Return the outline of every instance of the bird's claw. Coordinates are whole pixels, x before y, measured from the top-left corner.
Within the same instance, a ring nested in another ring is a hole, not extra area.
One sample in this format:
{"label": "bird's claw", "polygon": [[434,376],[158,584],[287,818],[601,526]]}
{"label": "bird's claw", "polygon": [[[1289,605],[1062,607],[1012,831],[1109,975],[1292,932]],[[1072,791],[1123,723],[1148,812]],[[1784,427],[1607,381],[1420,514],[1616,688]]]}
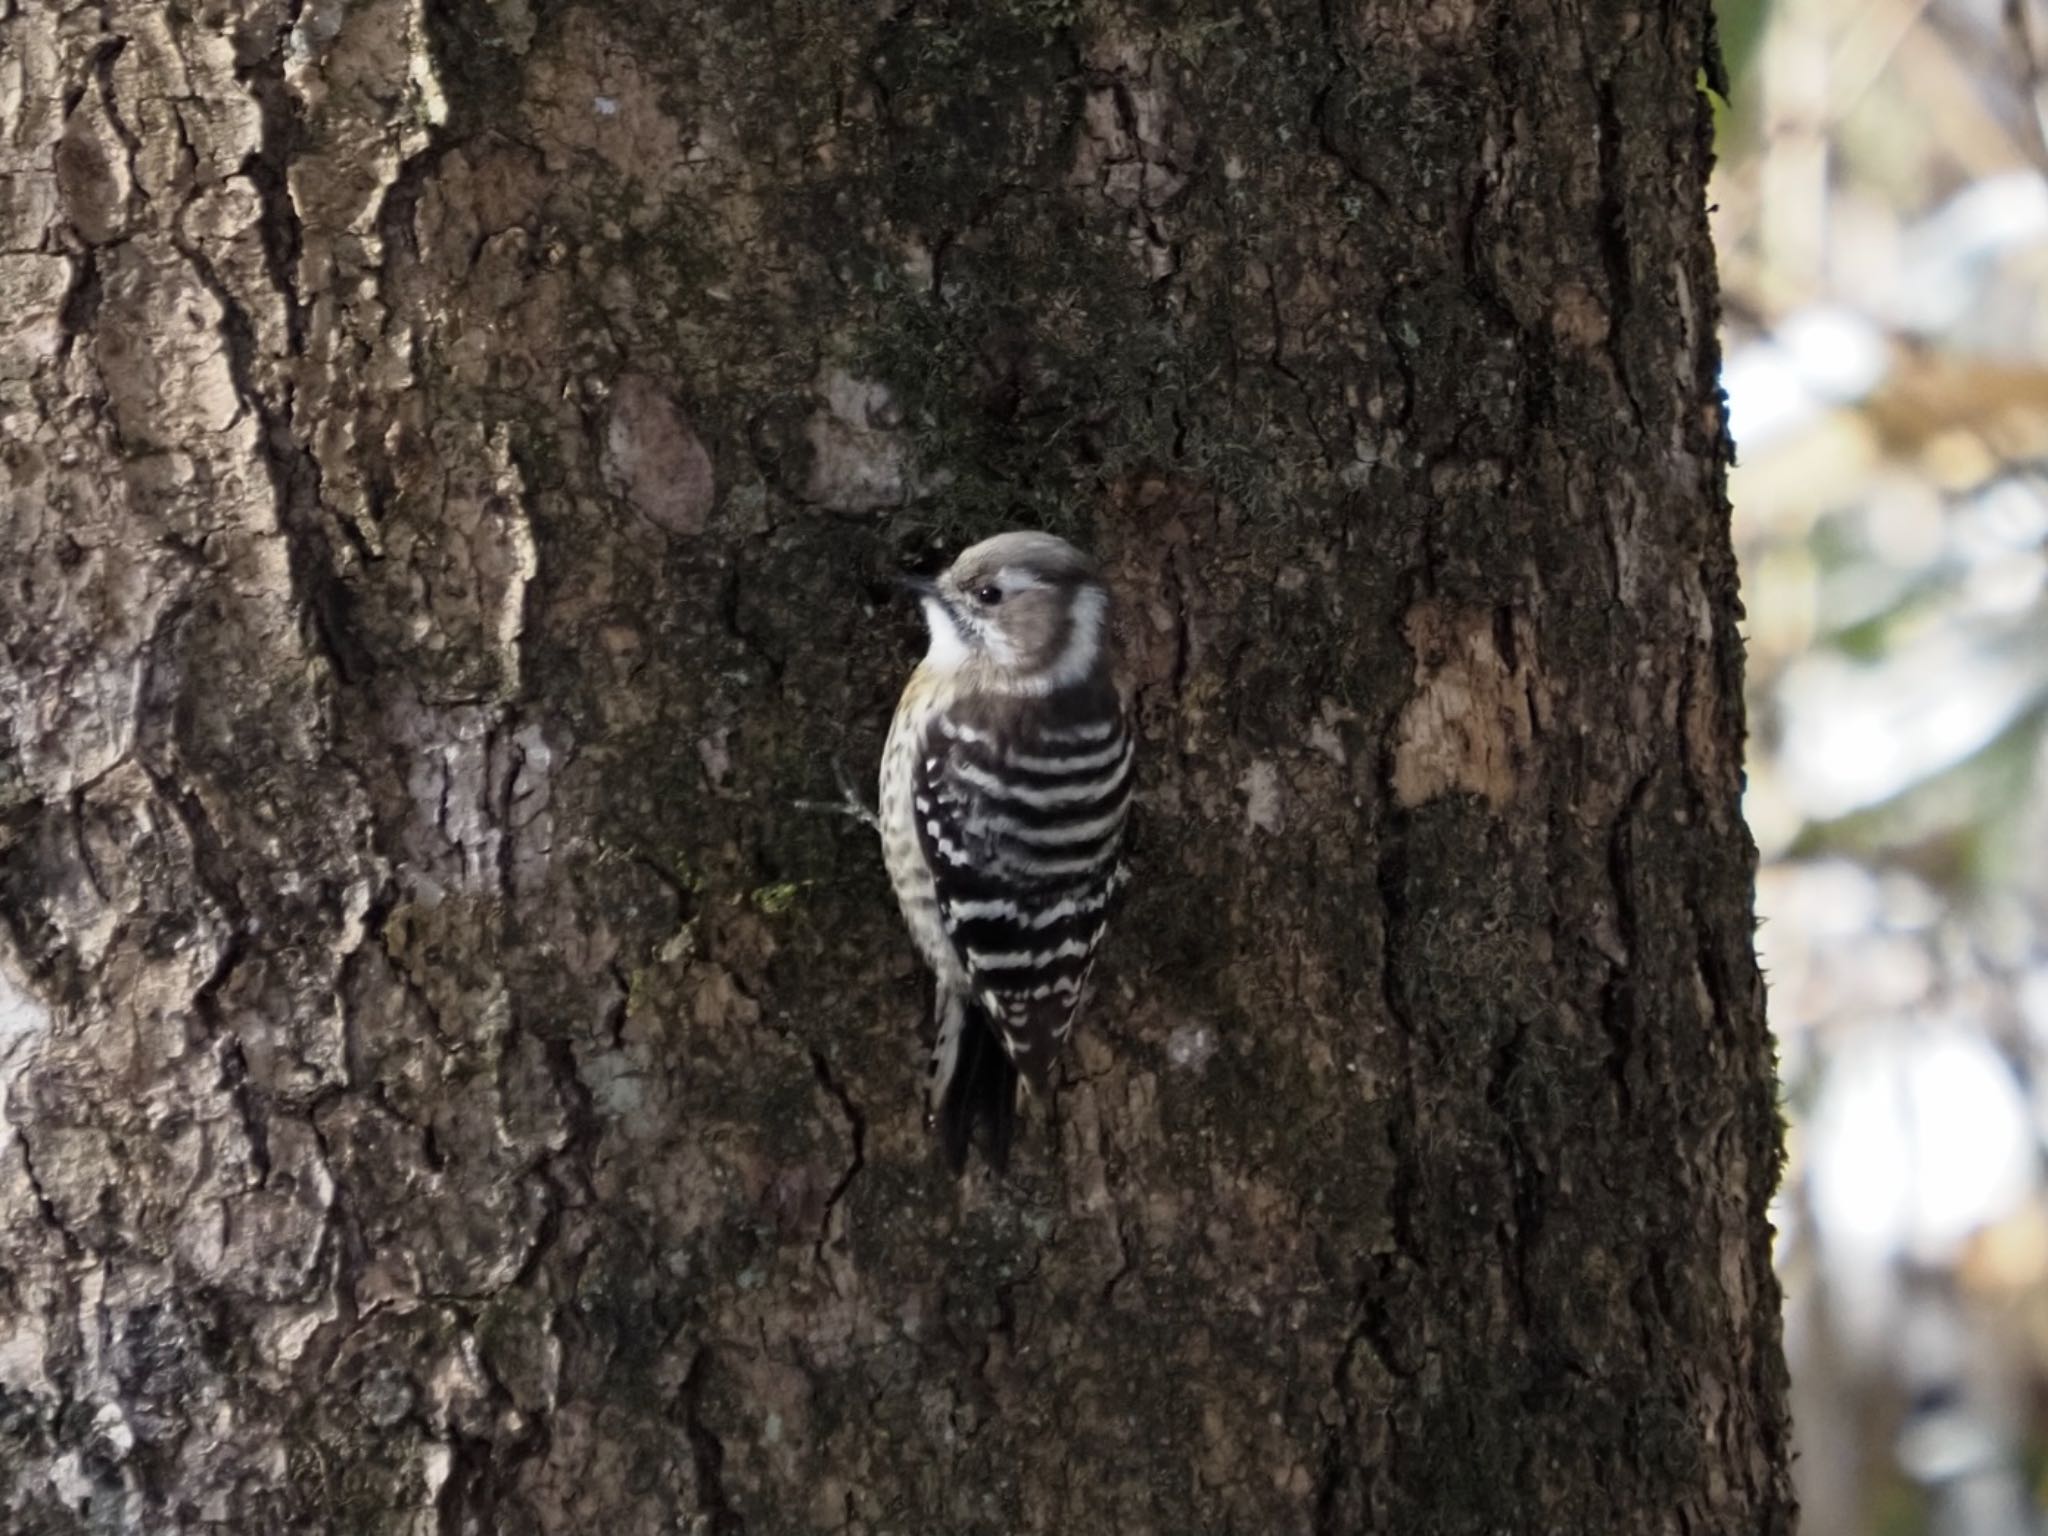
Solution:
{"label": "bird's claw", "polygon": [[846,804],[857,810],[870,822],[879,822],[876,814],[868,809],[861,797],[841,758],[835,753],[831,759],[835,781]]}
{"label": "bird's claw", "polygon": [[875,831],[880,832],[879,816],[863,802],[840,758],[835,754],[831,760],[836,784],[840,791],[841,799],[834,801],[799,800],[794,803],[797,809],[817,811],[846,815]]}

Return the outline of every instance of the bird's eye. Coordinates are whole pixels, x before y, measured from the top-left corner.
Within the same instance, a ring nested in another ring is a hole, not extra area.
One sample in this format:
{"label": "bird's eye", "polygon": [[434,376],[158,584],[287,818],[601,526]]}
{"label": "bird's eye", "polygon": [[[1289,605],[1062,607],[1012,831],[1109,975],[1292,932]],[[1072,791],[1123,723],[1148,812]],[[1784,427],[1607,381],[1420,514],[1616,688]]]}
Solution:
{"label": "bird's eye", "polygon": [[977,588],[973,595],[981,605],[993,607],[1001,601],[1004,594],[998,585],[991,583]]}

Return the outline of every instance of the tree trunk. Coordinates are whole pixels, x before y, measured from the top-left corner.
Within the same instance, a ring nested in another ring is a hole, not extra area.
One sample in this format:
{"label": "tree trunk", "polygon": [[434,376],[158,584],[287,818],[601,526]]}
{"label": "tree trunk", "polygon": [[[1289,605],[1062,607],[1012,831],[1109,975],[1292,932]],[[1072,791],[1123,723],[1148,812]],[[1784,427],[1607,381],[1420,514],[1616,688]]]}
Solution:
{"label": "tree trunk", "polygon": [[[1786,1532],[1792,1515],[1769,1229],[1778,1137],[1739,806],[1742,712],[1705,181],[1704,6],[1155,7],[1039,0],[918,5],[492,0],[16,0],[0,8],[0,684],[7,722],[0,764],[0,1504],[8,1531],[586,1533]],[[881,583],[903,558],[1023,523],[1093,546],[1116,578],[1144,746],[1135,875],[1054,1102],[1032,1103],[1012,1175],[947,1177],[919,1122],[925,987],[866,831],[791,803],[830,795],[834,754],[866,779],[917,640]]]}

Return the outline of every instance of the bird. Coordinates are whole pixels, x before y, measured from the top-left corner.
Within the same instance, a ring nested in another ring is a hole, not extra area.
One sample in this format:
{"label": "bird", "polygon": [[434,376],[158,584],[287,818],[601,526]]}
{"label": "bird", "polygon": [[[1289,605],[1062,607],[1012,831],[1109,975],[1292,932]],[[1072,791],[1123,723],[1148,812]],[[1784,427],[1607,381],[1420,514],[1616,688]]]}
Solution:
{"label": "bird", "polygon": [[1006,1170],[1016,1127],[1020,1079],[1036,1095],[1046,1091],[1053,1062],[1071,1031],[1115,895],[1124,881],[1123,836],[1131,801],[1135,742],[1112,664],[1110,591],[1097,564],[1071,542],[1042,531],[1010,531],[968,547],[938,578],[903,578],[922,608],[930,642],[895,709],[880,765],[878,820],[887,870],[905,923],[935,981],[935,1045],[929,1062],[924,1113],[954,1174],[963,1173],[977,1123],[989,1123],[986,1157],[998,1173]]}

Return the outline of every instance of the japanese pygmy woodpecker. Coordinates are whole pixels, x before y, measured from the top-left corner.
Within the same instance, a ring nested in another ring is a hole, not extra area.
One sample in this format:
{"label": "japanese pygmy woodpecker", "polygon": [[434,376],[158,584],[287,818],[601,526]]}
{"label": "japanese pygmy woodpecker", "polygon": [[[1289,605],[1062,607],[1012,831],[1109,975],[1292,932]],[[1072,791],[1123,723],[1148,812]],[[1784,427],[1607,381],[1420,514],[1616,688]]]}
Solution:
{"label": "japanese pygmy woodpecker", "polygon": [[930,1065],[926,1118],[936,1122],[948,1162],[960,1170],[977,1119],[990,1121],[989,1157],[1002,1168],[1014,1133],[1019,1077],[1043,1090],[1055,1054],[1070,1031],[1121,870],[1120,846],[1131,794],[1133,741],[1109,664],[1109,592],[1091,559],[1062,539],[1039,532],[1010,532],[968,548],[937,580],[912,580],[929,630],[929,650],[902,694],[885,747],[880,779],[880,822],[887,867],[906,923],[936,981],[936,1045]]}

